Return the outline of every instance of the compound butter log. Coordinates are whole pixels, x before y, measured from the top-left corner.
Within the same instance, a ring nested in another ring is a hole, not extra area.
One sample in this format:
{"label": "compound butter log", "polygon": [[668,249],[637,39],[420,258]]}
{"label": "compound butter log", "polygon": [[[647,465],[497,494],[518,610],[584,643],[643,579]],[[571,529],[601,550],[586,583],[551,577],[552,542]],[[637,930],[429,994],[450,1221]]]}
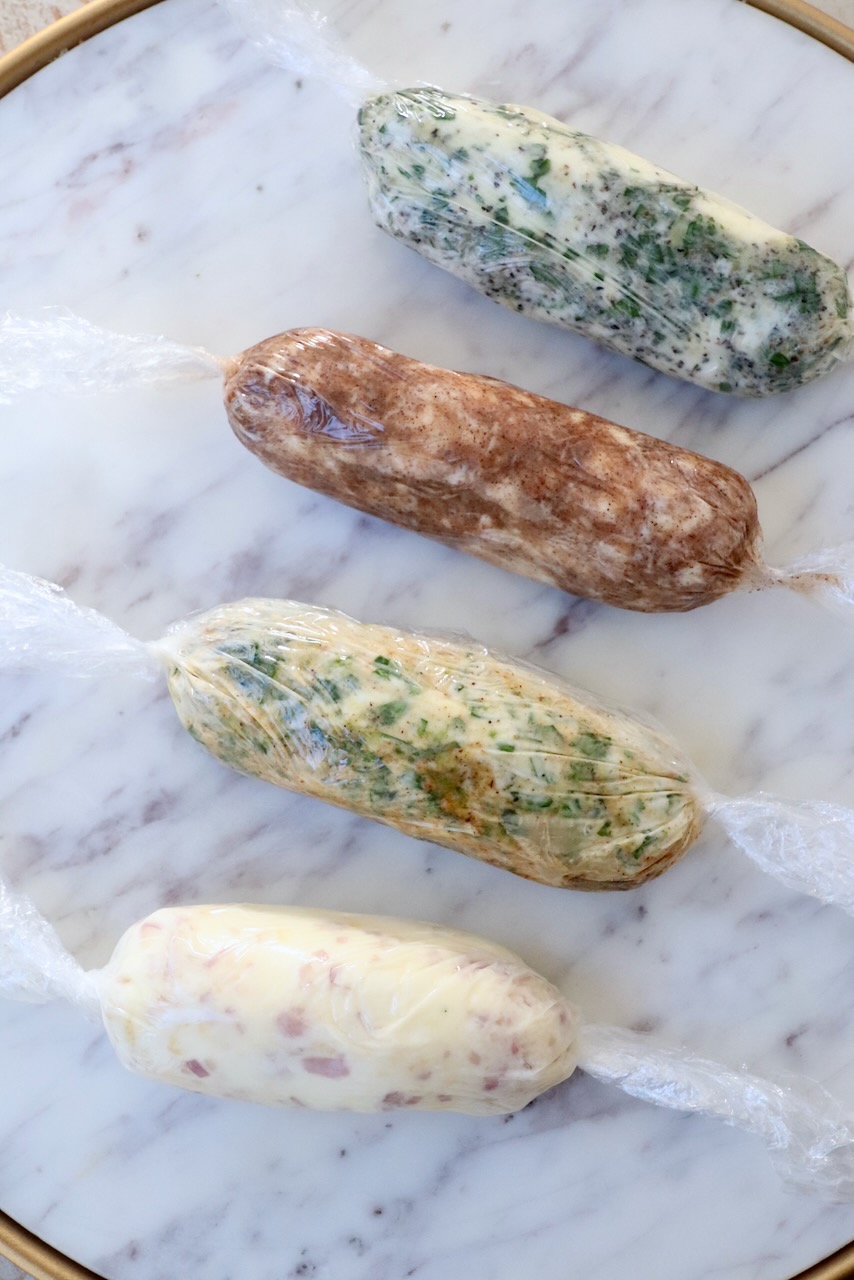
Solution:
{"label": "compound butter log", "polygon": [[753,492],[745,478],[718,462],[492,378],[430,366],[362,338],[323,329],[290,330],[249,348],[230,365],[224,400],[231,425],[238,438],[273,471],[346,504],[573,594],[641,612],[684,611],[712,602],[736,588],[762,583],[758,548],[761,536]]}
{"label": "compound butter log", "polygon": [[154,1080],[207,1094],[273,1105],[370,1112],[406,1108],[484,1115],[516,1111],[572,1074],[576,1064],[579,1014],[557,989],[504,948],[465,933],[420,922],[285,907],[203,906],[160,909],[128,930],[100,978],[103,1021],[122,1065]]}

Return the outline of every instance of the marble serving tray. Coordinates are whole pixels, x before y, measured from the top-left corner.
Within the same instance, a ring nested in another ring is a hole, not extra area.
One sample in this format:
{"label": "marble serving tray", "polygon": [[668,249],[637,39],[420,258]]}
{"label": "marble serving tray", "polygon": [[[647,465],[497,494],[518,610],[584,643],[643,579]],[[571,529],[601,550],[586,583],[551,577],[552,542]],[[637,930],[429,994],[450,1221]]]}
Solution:
{"label": "marble serving tray", "polygon": [[[116,329],[159,332],[227,354],[288,326],[317,324],[358,332],[426,360],[503,377],[724,459],[754,481],[772,561],[854,536],[854,369],[782,399],[747,404],[699,392],[499,309],[381,235],[371,224],[354,151],[352,111],[322,83],[269,68],[207,0],[169,0],[80,46],[0,102],[0,306],[27,311],[58,302]],[[0,1008],[0,1208],[45,1240],[111,1280],[205,1275],[206,1279],[429,1280],[591,1277],[597,1280],[783,1280],[854,1237],[854,1209],[783,1193],[759,1144],[720,1125],[657,1110],[579,1076],[507,1121],[415,1114],[371,1117],[275,1112],[173,1092],[122,1072],[102,1034],[60,1005]],[[629,894],[592,896],[549,890],[226,771],[185,736],[161,687],[120,678],[87,681],[0,673],[3,874],[29,892],[86,964],[103,963],[124,926],[164,902],[256,900],[379,910],[449,922],[502,940],[571,993],[592,1020],[620,1022],[759,1072],[812,1074],[854,1106],[854,921],[769,882],[709,827],[694,850],[661,880]],[[195,609],[249,594],[285,595],[340,607],[364,619],[467,631],[663,721],[716,788],[854,803],[854,656],[851,627],[784,593],[736,597],[691,615],[644,618],[577,601],[334,505],[267,472],[229,434],[215,382],[69,401],[43,395],[0,410],[0,562],[54,579],[145,638]],[[731,0],[471,1],[329,1],[335,27],[378,73],[533,104],[723,192],[851,266],[854,195],[854,69],[831,51]]]}

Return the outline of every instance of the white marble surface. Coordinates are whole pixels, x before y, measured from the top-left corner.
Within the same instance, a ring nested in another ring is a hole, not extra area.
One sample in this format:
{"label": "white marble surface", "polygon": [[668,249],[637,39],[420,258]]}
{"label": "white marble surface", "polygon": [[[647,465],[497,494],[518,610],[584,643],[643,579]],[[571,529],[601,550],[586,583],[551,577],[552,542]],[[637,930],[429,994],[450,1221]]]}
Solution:
{"label": "white marble surface", "polygon": [[[58,0],[57,4],[49,0],[0,0],[0,53],[10,51],[29,36],[39,31],[57,19],[85,7],[92,0]],[[854,0],[821,0],[815,7],[824,13],[854,28]]]}
{"label": "white marble surface", "polygon": [[[274,1113],[182,1095],[121,1073],[103,1036],[67,1008],[0,1008],[0,1208],[110,1280],[203,1274],[209,1280],[373,1280],[588,1276],[595,1280],[782,1280],[854,1237],[854,1211],[783,1193],[757,1144],[716,1124],[658,1111],[579,1076],[507,1123],[413,1114],[397,1118]],[[854,535],[850,474],[854,369],[783,399],[745,405],[698,392],[498,309],[375,232],[362,195],[348,110],[322,86],[264,67],[209,2],[170,0],[71,53],[0,103],[0,272],[5,307],[64,303],[113,328],[156,330],[227,353],[292,324],[349,328],[429,360],[500,375],[721,457],[754,478],[772,559]],[[125,681],[79,682],[1,676],[2,870],[28,889],[86,963],[102,962],[124,925],[164,902],[251,899],[386,910],[456,923],[507,943],[572,993],[591,1018],[624,1022],[761,1072],[805,1071],[854,1104],[854,924],[840,913],[794,897],[753,870],[710,827],[692,853],[660,881],[626,896],[576,896],[527,883],[224,770],[184,736],[163,691]],[[230,437],[213,383],[72,403],[41,397],[0,412],[0,561],[55,578],[144,637],[195,608],[245,594],[288,594],[405,625],[464,628],[659,717],[719,789],[765,788],[854,804],[854,670],[849,629],[783,593],[731,599],[690,616],[640,617],[586,605],[344,510],[268,473]],[[854,67],[732,0],[593,2],[337,3],[340,27],[379,71],[534,103],[730,195],[852,264]]]}

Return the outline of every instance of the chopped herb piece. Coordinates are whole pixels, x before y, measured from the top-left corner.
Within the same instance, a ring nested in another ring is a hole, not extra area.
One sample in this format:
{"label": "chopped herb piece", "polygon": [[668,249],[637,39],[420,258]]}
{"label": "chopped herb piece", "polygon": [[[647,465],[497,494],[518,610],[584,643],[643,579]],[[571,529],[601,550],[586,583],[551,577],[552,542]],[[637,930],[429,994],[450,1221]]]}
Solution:
{"label": "chopped herb piece", "polygon": [[589,781],[593,781],[595,777],[595,769],[593,763],[589,761],[574,761],[571,766],[569,773],[570,780],[576,782]]}
{"label": "chopped herb piece", "polygon": [[602,760],[607,756],[611,745],[611,739],[585,730],[572,741],[572,746],[583,755],[591,759]]}
{"label": "chopped herb piece", "polygon": [[611,311],[625,314],[631,318],[638,318],[641,314],[641,308],[638,302],[634,298],[627,296],[623,296],[616,300],[611,307]]}
{"label": "chopped herb piece", "polygon": [[341,691],[338,685],[333,681],[327,678],[317,677],[316,680],[317,685],[323,690],[332,701],[337,703],[341,701]]}
{"label": "chopped herb piece", "polygon": [[394,724],[406,711],[408,704],[406,700],[400,699],[379,705],[376,709],[376,717],[381,724],[386,725]]}
{"label": "chopped herb piece", "polygon": [[643,854],[654,842],[654,836],[648,833],[632,852],[632,857],[636,860],[640,858]]}
{"label": "chopped herb piece", "polygon": [[563,282],[557,270],[547,265],[533,259],[529,265],[529,270],[534,279],[540,283],[549,285],[556,288],[562,288]]}
{"label": "chopped herb piece", "polygon": [[531,165],[530,175],[533,182],[536,184],[537,180],[549,172],[551,168],[551,162],[547,156],[543,155],[534,159]]}

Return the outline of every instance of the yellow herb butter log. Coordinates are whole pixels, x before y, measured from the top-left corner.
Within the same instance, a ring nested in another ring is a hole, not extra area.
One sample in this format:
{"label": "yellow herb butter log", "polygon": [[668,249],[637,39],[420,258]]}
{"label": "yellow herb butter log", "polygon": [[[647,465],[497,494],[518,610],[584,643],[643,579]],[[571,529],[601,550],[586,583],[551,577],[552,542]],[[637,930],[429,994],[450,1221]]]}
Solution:
{"label": "yellow herb butter log", "polygon": [[175,708],[186,729],[219,760],[246,774],[343,808],[545,884],[576,889],[628,889],[660,874],[692,845],[706,815],[712,815],[746,854],[791,887],[854,911],[854,811],[827,803],[789,803],[763,793],[733,798],[713,794],[703,785],[678,747],[654,727],[575,689],[554,675],[490,651],[477,643],[355,620],[330,608],[284,600],[246,599],[193,615],[150,644],[136,640],[95,610],[78,607],[51,583],[0,568],[0,666],[92,676],[120,669],[150,676],[153,669],[165,671]]}
{"label": "yellow herb butter log", "polygon": [[416,837],[431,840],[542,883],[582,889],[629,888],[661,873],[690,845],[702,824],[702,809],[672,744],[636,719],[586,702],[553,677],[490,653],[481,646],[359,622],[335,611],[294,602],[253,599],[214,609],[177,628],[162,647],[171,693],[183,725],[215,756],[238,770],[360,813]]}

